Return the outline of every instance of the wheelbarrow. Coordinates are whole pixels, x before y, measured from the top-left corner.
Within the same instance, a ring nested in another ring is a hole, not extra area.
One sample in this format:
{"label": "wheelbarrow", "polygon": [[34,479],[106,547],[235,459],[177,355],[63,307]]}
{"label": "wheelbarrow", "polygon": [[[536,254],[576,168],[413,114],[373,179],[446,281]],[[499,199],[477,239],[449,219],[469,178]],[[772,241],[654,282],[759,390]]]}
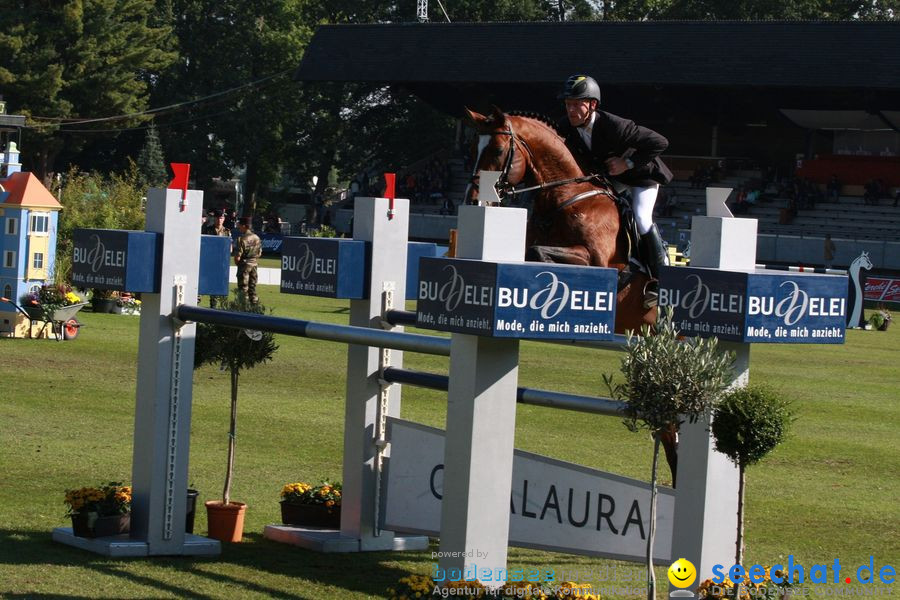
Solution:
{"label": "wheelbarrow", "polygon": [[58,341],[75,339],[79,333],[79,329],[83,326],[74,316],[88,303],[81,303],[59,307],[47,312],[41,306],[27,306],[23,307],[6,298],[0,298],[0,301],[7,301],[31,321],[40,321],[44,323],[38,335],[42,335],[48,325],[51,327],[51,332]]}

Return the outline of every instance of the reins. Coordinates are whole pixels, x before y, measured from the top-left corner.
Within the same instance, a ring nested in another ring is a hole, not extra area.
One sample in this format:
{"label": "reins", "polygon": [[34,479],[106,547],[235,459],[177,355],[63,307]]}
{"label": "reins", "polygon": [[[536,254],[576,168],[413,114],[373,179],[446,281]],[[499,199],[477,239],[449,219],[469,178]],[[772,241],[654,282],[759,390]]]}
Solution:
{"label": "reins", "polygon": [[[533,186],[525,188],[515,189],[504,191],[504,196],[508,195],[513,196],[523,193],[535,190],[552,188],[571,183],[579,183],[594,180],[602,181],[603,176],[599,174],[591,174],[583,176],[561,180],[546,182]],[[609,195],[607,191],[596,190],[596,193]]]}
{"label": "reins", "polygon": [[[514,189],[508,178],[513,163],[517,141],[521,142],[527,154],[531,156],[532,169],[536,172],[534,168],[534,155],[527,143],[524,139],[516,135],[512,128],[512,124],[508,122],[506,131],[494,131],[489,135],[510,135],[509,150],[496,186],[499,198],[513,197],[517,195],[536,190],[543,190],[573,183],[580,183],[594,181],[601,183],[605,180],[605,175],[595,173],[566,179],[540,183],[526,188]],[[556,210],[562,210],[582,200],[598,195],[603,195],[607,196],[615,201],[615,195],[605,190],[592,190],[577,195],[556,206]],[[476,176],[473,172],[473,183]]]}

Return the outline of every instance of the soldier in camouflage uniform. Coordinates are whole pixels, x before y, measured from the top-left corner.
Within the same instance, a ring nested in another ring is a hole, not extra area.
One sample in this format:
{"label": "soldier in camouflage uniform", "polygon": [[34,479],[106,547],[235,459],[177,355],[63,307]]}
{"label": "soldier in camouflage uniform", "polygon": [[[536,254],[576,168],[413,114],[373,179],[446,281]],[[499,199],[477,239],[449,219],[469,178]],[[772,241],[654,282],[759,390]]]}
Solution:
{"label": "soldier in camouflage uniform", "polygon": [[237,267],[237,282],[240,293],[252,303],[257,304],[259,300],[256,292],[258,259],[261,255],[261,240],[252,230],[252,218],[244,216],[240,219],[239,226],[240,235],[234,254],[234,260]]}
{"label": "soldier in camouflage uniform", "polygon": [[[231,238],[231,231],[224,226],[225,215],[222,210],[218,209],[213,212],[213,223],[204,225],[202,229],[201,233],[205,235],[213,235]],[[221,296],[210,296],[210,308],[216,308],[221,304],[225,297]],[[233,252],[233,243],[230,248],[229,253]]]}

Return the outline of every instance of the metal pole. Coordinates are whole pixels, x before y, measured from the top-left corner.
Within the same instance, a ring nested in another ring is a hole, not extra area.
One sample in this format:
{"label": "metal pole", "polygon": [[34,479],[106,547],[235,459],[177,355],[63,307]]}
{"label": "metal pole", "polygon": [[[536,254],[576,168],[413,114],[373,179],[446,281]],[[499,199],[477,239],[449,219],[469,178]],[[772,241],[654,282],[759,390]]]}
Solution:
{"label": "metal pole", "polygon": [[239,328],[260,330],[307,338],[415,352],[426,354],[450,356],[450,339],[434,336],[386,331],[354,326],[323,323],[275,316],[232,312],[193,306],[181,305],[175,311],[177,318],[183,321],[192,321],[224,325]]}
{"label": "metal pole", "polygon": [[[584,396],[531,388],[523,387],[517,387],[516,399],[518,403],[561,409],[580,411],[594,414],[621,417],[627,404],[607,398]],[[386,381],[444,391],[448,389],[450,376],[390,367],[385,369],[382,375]]]}

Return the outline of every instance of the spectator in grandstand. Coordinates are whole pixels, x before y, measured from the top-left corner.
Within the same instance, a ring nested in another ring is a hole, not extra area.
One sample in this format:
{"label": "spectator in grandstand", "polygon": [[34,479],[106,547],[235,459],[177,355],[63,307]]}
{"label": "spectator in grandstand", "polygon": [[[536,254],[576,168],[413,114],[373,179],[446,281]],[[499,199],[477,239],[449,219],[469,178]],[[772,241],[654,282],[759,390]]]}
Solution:
{"label": "spectator in grandstand", "polygon": [[451,198],[444,196],[442,204],[440,210],[440,215],[453,215],[455,212],[455,205]]}
{"label": "spectator in grandstand", "polygon": [[814,203],[813,186],[810,181],[806,179],[799,178],[795,180],[797,204],[799,209],[809,209],[814,208]]}
{"label": "spectator in grandstand", "polygon": [[404,188],[406,197],[415,202],[417,198],[417,194],[418,180],[415,173],[409,172],[406,177],[404,184]]}
{"label": "spectator in grandstand", "polygon": [[676,189],[672,189],[668,190],[663,190],[664,196],[664,203],[661,212],[661,216],[670,217],[673,215],[673,211],[678,207],[678,199]]}
{"label": "spectator in grandstand", "polygon": [[817,184],[810,179],[806,178],[805,182],[807,193],[807,208],[811,209],[815,208],[816,203],[821,202],[823,199],[822,193]]}
{"label": "spectator in grandstand", "polygon": [[824,241],[824,261],[826,269],[831,269],[833,265],[834,256],[835,256],[836,247],[834,243],[831,238],[831,234],[826,234]]}
{"label": "spectator in grandstand", "polygon": [[880,180],[872,179],[865,184],[864,201],[865,205],[877,205],[881,194],[881,185]]}
{"label": "spectator in grandstand", "polygon": [[827,193],[828,199],[836,203],[839,202],[839,198],[842,185],[838,178],[836,174],[833,174],[827,184]]}
{"label": "spectator in grandstand", "polygon": [[735,214],[747,213],[747,193],[743,185],[738,187],[732,206],[732,212]]}
{"label": "spectator in grandstand", "polygon": [[691,188],[704,188],[710,180],[709,170],[701,166],[698,166],[690,177],[689,180],[691,184]]}
{"label": "spectator in grandstand", "polygon": [[746,196],[746,208],[745,212],[749,212],[749,209],[757,204],[759,199],[760,193],[759,189],[751,189]]}

